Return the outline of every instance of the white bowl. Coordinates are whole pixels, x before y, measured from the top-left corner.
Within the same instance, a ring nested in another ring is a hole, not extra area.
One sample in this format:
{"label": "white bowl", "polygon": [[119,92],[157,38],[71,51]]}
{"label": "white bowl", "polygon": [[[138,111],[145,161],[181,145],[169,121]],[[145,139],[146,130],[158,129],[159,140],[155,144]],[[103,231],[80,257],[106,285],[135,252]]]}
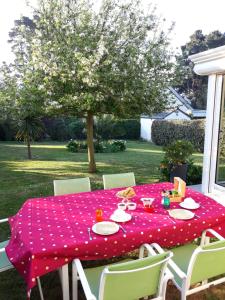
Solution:
{"label": "white bowl", "polygon": [[156,198],[141,198],[140,200],[144,203],[142,204],[148,205],[152,205],[152,204],[155,199]]}

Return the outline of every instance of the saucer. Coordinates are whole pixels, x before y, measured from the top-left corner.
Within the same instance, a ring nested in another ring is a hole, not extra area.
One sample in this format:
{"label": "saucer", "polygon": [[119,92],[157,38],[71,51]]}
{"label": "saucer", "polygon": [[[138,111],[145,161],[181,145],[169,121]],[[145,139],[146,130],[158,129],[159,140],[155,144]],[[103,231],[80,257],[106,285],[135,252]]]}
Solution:
{"label": "saucer", "polygon": [[115,222],[126,222],[131,220],[132,216],[130,214],[126,213],[120,215],[114,214],[112,214],[110,218],[110,220],[114,221]]}
{"label": "saucer", "polygon": [[183,208],[188,209],[192,209],[190,210],[194,209],[192,210],[197,209],[200,207],[200,204],[195,202],[190,204],[183,202],[182,201],[179,205]]}

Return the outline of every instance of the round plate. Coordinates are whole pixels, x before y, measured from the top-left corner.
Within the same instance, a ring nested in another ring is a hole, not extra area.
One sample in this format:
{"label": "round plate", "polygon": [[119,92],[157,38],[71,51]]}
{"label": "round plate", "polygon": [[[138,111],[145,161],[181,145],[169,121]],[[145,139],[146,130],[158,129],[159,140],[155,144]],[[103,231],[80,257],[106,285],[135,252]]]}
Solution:
{"label": "round plate", "polygon": [[113,222],[107,221],[101,221],[103,222],[99,222],[93,225],[92,228],[93,232],[100,235],[110,235],[115,233],[119,231],[119,225]]}
{"label": "round plate", "polygon": [[193,209],[198,209],[200,206],[200,204],[195,202],[195,203],[191,205],[187,205],[187,203],[183,202],[182,201],[179,205],[183,208],[188,209],[195,210]]}
{"label": "round plate", "polygon": [[110,218],[112,221],[119,222],[126,222],[131,220],[132,216],[130,214],[126,213],[125,213],[120,216],[112,214]]}
{"label": "round plate", "polygon": [[185,209],[171,209],[173,210],[168,210],[170,216],[176,219],[184,220],[188,220],[193,218],[195,215],[194,213],[189,211]]}

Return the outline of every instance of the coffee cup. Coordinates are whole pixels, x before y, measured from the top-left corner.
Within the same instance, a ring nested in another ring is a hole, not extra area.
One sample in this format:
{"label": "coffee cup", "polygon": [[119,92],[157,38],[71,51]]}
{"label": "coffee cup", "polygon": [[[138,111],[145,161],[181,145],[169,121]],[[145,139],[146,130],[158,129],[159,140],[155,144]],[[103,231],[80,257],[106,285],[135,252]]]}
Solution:
{"label": "coffee cup", "polygon": [[127,204],[128,210],[135,210],[137,205],[135,204],[137,203],[131,202],[130,202]]}
{"label": "coffee cup", "polygon": [[126,204],[122,202],[121,202],[117,204],[118,209],[125,210],[126,210]]}

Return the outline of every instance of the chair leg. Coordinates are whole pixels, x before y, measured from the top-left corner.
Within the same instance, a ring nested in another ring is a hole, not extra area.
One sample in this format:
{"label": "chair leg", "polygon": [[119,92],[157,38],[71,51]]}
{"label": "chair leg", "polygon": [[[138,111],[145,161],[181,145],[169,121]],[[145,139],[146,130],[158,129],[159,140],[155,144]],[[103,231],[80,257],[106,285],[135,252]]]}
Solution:
{"label": "chair leg", "polygon": [[42,292],[41,282],[39,277],[37,277],[37,282],[40,295],[41,300],[44,300],[43,291]]}
{"label": "chair leg", "polygon": [[63,266],[59,269],[59,273],[61,282],[63,297],[63,300],[70,300],[69,291],[69,283],[68,268],[68,264]]}
{"label": "chair leg", "polygon": [[181,300],[186,300],[186,293],[183,289],[181,292]]}
{"label": "chair leg", "polygon": [[78,300],[78,276],[77,269],[75,263],[73,263],[72,266],[72,300]]}

